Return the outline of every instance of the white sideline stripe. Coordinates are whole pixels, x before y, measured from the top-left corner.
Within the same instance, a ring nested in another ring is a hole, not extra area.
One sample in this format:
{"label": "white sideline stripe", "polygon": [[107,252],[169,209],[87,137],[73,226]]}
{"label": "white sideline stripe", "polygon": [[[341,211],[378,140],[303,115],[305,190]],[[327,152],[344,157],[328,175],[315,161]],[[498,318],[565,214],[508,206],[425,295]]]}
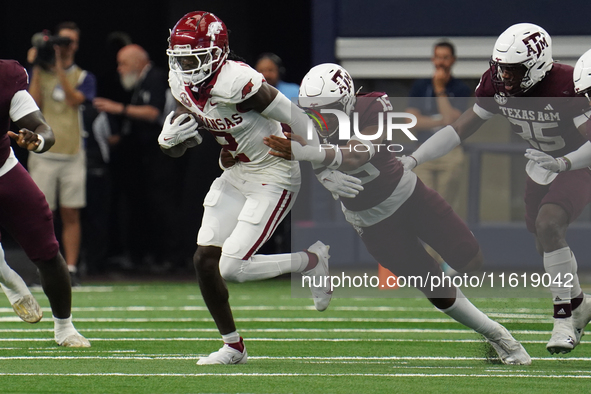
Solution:
{"label": "white sideline stripe", "polygon": [[[430,356],[376,356],[372,357],[352,356],[319,357],[309,356],[249,356],[249,360],[281,360],[304,361],[333,361],[403,361],[484,361],[489,358],[484,357],[462,357]],[[201,356],[197,354],[192,356],[180,355],[161,356],[157,355],[119,356],[30,356],[16,356],[12,357],[8,356],[0,357],[0,360],[69,360],[73,359],[122,360],[196,360]],[[591,357],[573,357],[563,358],[548,356],[550,357],[532,357],[532,361],[591,361]],[[399,366],[396,368],[445,368],[447,367],[403,366]],[[589,373],[589,371],[569,371],[572,373],[577,373],[582,372]],[[488,370],[493,373],[497,370]],[[538,371],[544,373],[547,371]]]}
{"label": "white sideline stripe", "polygon": [[[412,342],[419,343],[484,343],[484,338],[476,339],[419,339],[397,338],[266,338],[248,337],[247,342],[401,342],[408,343]],[[130,341],[134,342],[143,341],[143,342],[150,341],[155,342],[162,341],[167,342],[176,341],[186,342],[217,341],[222,340],[218,337],[213,338],[199,337],[190,338],[184,337],[168,338],[170,337],[156,338],[146,338],[140,337],[138,338],[86,338],[92,342],[100,342],[104,341],[113,342],[125,342]],[[0,338],[0,342],[33,342],[54,341],[46,338]],[[548,340],[522,340],[521,343],[532,344],[546,344]]]}
{"label": "white sideline stripe", "polygon": [[[335,322],[354,322],[377,323],[381,322],[386,323],[457,323],[450,318],[445,317],[441,318],[335,318],[274,318],[250,317],[248,318],[235,318],[235,322]],[[74,322],[101,322],[105,323],[114,322],[127,322],[131,323],[160,322],[210,322],[213,320],[209,317],[203,318],[81,318],[75,317]],[[549,323],[553,321],[550,317],[542,319],[537,318],[533,319],[521,318],[517,319],[509,318],[500,318],[494,319],[500,323]],[[21,322],[20,318],[15,315],[7,317],[0,317],[0,322]]]}
{"label": "white sideline stripe", "polygon": [[[354,361],[360,362],[371,361],[484,361],[490,359],[486,357],[453,357],[407,356],[359,357],[355,356],[347,357],[301,357],[249,356],[248,360],[288,360],[295,361],[326,362],[345,361],[349,362]],[[78,359],[83,360],[196,360],[201,356],[197,354],[192,356],[181,355],[165,356],[155,355],[121,356],[16,356],[12,357],[8,356],[0,357],[0,360],[74,360]],[[591,357],[571,357],[565,358],[548,356],[550,357],[532,357],[532,361],[591,361]],[[418,366],[406,365],[404,366],[396,366],[396,368],[406,368],[410,369],[417,368],[475,368],[472,366],[463,367],[431,366]],[[568,371],[571,373],[589,373],[589,371]],[[498,370],[493,369],[489,369],[488,372],[498,372]],[[531,372],[528,370],[520,370],[514,372]],[[548,371],[530,371],[546,373]],[[513,367],[504,367],[507,368],[515,368]]]}
{"label": "white sideline stripe", "polygon": [[[305,333],[434,333],[457,334],[476,334],[473,330],[469,329],[372,329],[359,329],[353,328],[331,329],[303,328],[288,329],[280,328],[271,328],[269,329],[241,329],[240,332],[245,333],[296,333],[300,332]],[[149,332],[219,332],[214,328],[172,328],[168,329],[148,328],[84,328],[83,332],[139,332],[137,333]],[[0,329],[0,333],[12,333],[53,332],[53,329],[47,328],[32,328],[30,329]],[[511,330],[511,333],[516,334],[539,335],[548,335],[552,331],[536,330]]]}
{"label": "white sideline stripe", "polygon": [[[116,288],[120,290],[132,291],[136,291],[140,289],[140,286],[135,286],[132,285],[128,286],[80,286],[72,287],[72,292],[80,293],[103,292],[113,292]],[[29,289],[34,293],[43,293],[43,290],[41,286],[30,286]]]}
{"label": "white sideline stripe", "polygon": [[[99,312],[104,311],[108,312],[119,311],[130,312],[153,311],[208,311],[207,307],[203,306],[182,306],[176,307],[162,306],[158,307],[140,306],[114,307],[73,307],[71,311],[78,312]],[[335,306],[331,307],[331,311],[377,312],[430,312],[438,314],[442,313],[434,307],[418,307],[414,308],[406,307],[374,306],[374,307]],[[482,311],[488,314],[503,317],[516,317],[539,316],[544,317],[552,313],[548,309],[518,308],[511,309],[507,308],[496,309],[484,308]],[[315,306],[274,306],[255,305],[251,306],[233,306],[232,310],[247,311],[315,311]],[[1,307],[0,313],[13,313],[12,307]],[[51,312],[50,308],[41,308],[45,311]]]}
{"label": "white sideline stripe", "polygon": [[531,374],[509,374],[505,373],[501,374],[444,374],[438,373],[434,374],[420,373],[375,374],[365,373],[261,373],[202,373],[186,374],[164,373],[145,374],[129,373],[0,373],[0,376],[71,376],[78,377],[101,376],[130,377],[203,377],[208,376],[231,377],[466,377],[489,378],[548,378],[552,379],[561,378],[590,379],[591,375],[553,375]]}

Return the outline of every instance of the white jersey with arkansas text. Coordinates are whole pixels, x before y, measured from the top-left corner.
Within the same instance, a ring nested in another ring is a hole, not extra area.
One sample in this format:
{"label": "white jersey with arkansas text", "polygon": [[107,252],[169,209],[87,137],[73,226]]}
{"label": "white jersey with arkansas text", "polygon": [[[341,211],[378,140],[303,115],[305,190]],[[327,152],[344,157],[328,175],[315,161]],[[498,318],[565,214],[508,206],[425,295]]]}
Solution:
{"label": "white jersey with arkansas text", "polygon": [[236,106],[256,94],[264,81],[263,76],[245,63],[233,61],[226,61],[210,80],[196,90],[184,85],[173,73],[169,73],[169,82],[172,93],[176,100],[197,116],[202,123],[200,130],[206,129],[213,135],[221,146],[240,161],[228,170],[241,178],[268,184],[274,184],[291,191],[298,191],[300,182],[299,163],[278,158],[269,154],[269,148],[263,142],[264,137],[272,135],[283,137],[282,126],[278,121],[268,118],[253,110],[242,112]]}

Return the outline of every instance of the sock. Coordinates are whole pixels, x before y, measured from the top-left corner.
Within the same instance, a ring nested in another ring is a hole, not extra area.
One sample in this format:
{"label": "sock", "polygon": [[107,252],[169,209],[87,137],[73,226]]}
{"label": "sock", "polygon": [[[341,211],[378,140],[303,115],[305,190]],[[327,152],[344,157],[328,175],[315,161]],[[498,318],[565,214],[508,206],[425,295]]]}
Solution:
{"label": "sock", "polygon": [[235,331],[228,334],[222,334],[222,338],[225,344],[241,352],[245,351],[244,350],[244,345],[242,339],[238,333],[239,332]]}
{"label": "sock", "polygon": [[585,297],[583,292],[581,291],[579,295],[571,299],[571,303],[572,309],[573,311],[577,309],[582,303]]}
{"label": "sock", "polygon": [[496,339],[495,335],[499,333],[500,324],[492,320],[486,315],[472,304],[463,294],[459,288],[457,288],[456,300],[452,306],[446,309],[442,309],[441,311],[460,323],[472,329],[478,333],[488,338]]}
{"label": "sock", "polygon": [[570,303],[571,299],[571,288],[554,283],[554,278],[558,277],[564,282],[566,277],[565,274],[572,272],[572,264],[573,256],[569,247],[565,247],[548,253],[545,253],[543,258],[545,271],[550,274],[552,281],[550,285],[550,289],[555,307],[554,308],[554,318],[566,318],[572,316],[572,311]]}
{"label": "sock", "polygon": [[308,271],[314,268],[315,268],[318,263],[318,257],[317,255],[306,250],[304,253],[305,253],[308,259],[308,261],[303,271]]}
{"label": "sock", "polygon": [[[571,252],[572,257],[571,262],[571,272],[573,275],[573,279],[571,283],[572,287],[570,288],[572,308],[573,310],[581,304],[582,300],[582,293],[577,272],[578,270],[578,266],[577,261],[575,255]],[[576,302],[576,307],[575,305]]]}
{"label": "sock", "polygon": [[286,273],[295,272],[302,272],[308,263],[308,255],[304,252],[291,253],[266,255],[255,255],[246,260],[243,260],[222,254],[220,261],[220,272],[224,279],[237,282],[255,281],[272,278]]}
{"label": "sock", "polygon": [[69,336],[75,334],[79,334],[75,328],[72,322],[72,318],[71,316],[67,318],[63,319],[57,318],[54,315],[54,329],[55,339],[58,344],[62,342]]}
{"label": "sock", "polygon": [[8,298],[10,303],[13,304],[26,295],[31,295],[30,291],[21,277],[13,270],[9,267],[5,260],[3,250],[0,246],[0,285]]}
{"label": "sock", "polygon": [[68,265],[68,271],[73,274],[75,274],[77,271],[77,266],[73,265]]}

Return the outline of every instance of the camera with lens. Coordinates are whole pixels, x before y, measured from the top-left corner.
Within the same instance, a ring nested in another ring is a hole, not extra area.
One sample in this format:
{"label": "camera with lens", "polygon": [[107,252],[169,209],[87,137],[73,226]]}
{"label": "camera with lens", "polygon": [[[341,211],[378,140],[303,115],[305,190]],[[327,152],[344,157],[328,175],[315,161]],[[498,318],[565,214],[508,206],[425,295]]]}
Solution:
{"label": "camera with lens", "polygon": [[72,43],[72,40],[68,37],[56,36],[52,36],[49,30],[44,30],[44,31],[34,34],[31,40],[33,45],[37,50],[37,55],[33,64],[41,66],[43,69],[48,70],[55,64],[55,51],[54,46],[66,47]]}

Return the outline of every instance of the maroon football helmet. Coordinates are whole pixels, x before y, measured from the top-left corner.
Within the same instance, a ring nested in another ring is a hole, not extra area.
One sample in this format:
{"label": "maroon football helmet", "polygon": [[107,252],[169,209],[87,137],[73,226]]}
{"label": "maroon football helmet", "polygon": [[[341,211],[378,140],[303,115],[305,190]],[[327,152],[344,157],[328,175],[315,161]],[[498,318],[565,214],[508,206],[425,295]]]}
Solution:
{"label": "maroon football helmet", "polygon": [[184,15],[171,30],[167,52],[170,70],[186,85],[193,86],[199,85],[220,68],[227,58],[229,51],[228,31],[223,21],[212,13],[201,11],[196,11]]}

